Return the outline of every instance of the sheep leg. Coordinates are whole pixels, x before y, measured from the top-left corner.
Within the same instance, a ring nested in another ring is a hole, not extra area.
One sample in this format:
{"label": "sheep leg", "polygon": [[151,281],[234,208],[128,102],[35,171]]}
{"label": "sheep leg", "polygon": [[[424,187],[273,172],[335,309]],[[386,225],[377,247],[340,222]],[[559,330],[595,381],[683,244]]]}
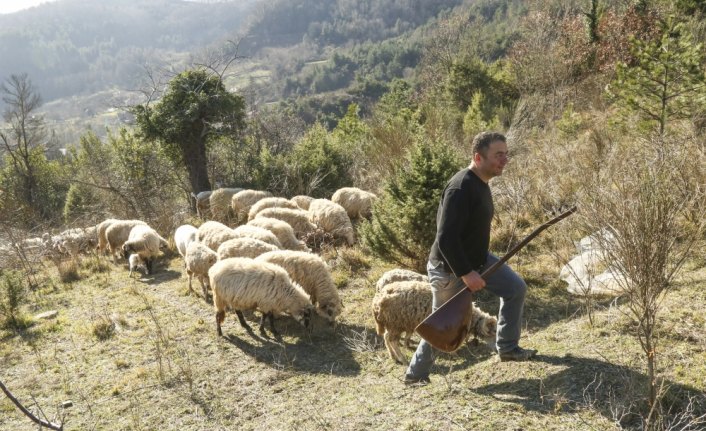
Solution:
{"label": "sheep leg", "polygon": [[208,291],[206,286],[203,280],[204,277],[203,276],[199,276],[199,281],[201,285],[203,293],[204,298],[207,302],[208,298]]}
{"label": "sheep leg", "polygon": [[251,327],[248,325],[244,317],[244,316],[240,310],[236,310],[236,313],[240,323],[247,331],[252,331]]}
{"label": "sheep leg", "polygon": [[389,331],[386,331],[384,338],[385,344],[392,359],[401,364],[404,364],[406,359],[400,350],[399,343],[399,337],[391,335]]}
{"label": "sheep leg", "polygon": [[221,325],[224,320],[225,316],[225,312],[226,311],[222,310],[216,312],[216,324],[218,336],[223,336],[222,332]]}
{"label": "sheep leg", "polygon": [[274,323],[274,316],[272,312],[270,312],[269,314],[268,312],[269,323],[270,321],[270,326],[272,333],[275,337],[279,337],[280,335],[275,328]]}
{"label": "sheep leg", "polygon": [[154,258],[150,258],[146,259],[146,266],[148,275],[151,275],[153,272],[153,268]]}

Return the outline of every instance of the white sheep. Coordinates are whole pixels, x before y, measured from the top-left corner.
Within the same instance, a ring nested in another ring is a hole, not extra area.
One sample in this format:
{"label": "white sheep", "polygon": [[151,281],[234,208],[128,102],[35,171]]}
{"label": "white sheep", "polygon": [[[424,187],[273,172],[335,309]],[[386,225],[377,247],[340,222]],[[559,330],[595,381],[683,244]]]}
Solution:
{"label": "white sheep", "polygon": [[192,197],[195,199],[195,203],[197,214],[200,218],[205,218],[209,215],[210,207],[210,198],[212,191],[208,190],[206,191],[202,191],[197,194],[191,193]]}
{"label": "white sheep", "polygon": [[208,282],[208,270],[217,262],[218,258],[217,253],[202,243],[194,241],[187,246],[184,258],[186,271],[189,278],[189,290],[194,293],[192,282],[194,276],[196,276],[201,285],[205,300],[208,298],[207,286]]}
{"label": "white sheep", "polygon": [[106,235],[106,231],[109,226],[119,220],[110,218],[105,220],[97,225],[96,226],[97,235],[98,243],[98,249],[100,254],[104,254],[107,250],[108,244]]}
{"label": "white sheep", "polygon": [[253,220],[258,213],[263,210],[267,208],[281,208],[300,209],[297,204],[285,198],[277,197],[267,197],[261,199],[252,205],[249,210],[248,215],[248,221]]}
{"label": "white sheep", "polygon": [[232,230],[239,237],[254,238],[273,245],[278,249],[282,248],[281,244],[277,238],[273,233],[266,229],[252,225],[242,225]]}
{"label": "white sheep", "polygon": [[255,226],[266,229],[274,234],[279,241],[283,249],[302,251],[310,251],[303,241],[298,240],[292,227],[286,222],[281,220],[265,217],[257,217],[247,223],[247,225]]}
{"label": "white sheep", "polygon": [[140,220],[116,220],[107,227],[105,233],[107,243],[108,253],[112,256],[114,263],[117,263],[116,257],[116,253],[121,252],[123,245],[128,238],[133,227],[140,225],[146,225],[146,223]]}
{"label": "white sheep", "polygon": [[[402,354],[399,344],[402,334],[406,332],[405,343],[409,347],[410,338],[415,329],[432,311],[432,292],[428,282],[414,281],[398,281],[387,285],[374,296],[372,303],[372,309],[378,335],[383,336],[386,347],[391,358],[400,363],[405,363],[407,358]],[[478,308],[473,304],[470,310],[471,315],[469,321],[469,335],[485,338],[488,342],[494,339],[497,331],[497,318],[489,315]]]}
{"label": "white sheep", "polygon": [[242,220],[246,220],[249,211],[252,205],[253,205],[260,200],[268,197],[272,197],[272,193],[265,191],[247,189],[239,192],[232,197],[230,204],[231,204],[231,208],[238,222]]}
{"label": "white sheep", "polygon": [[160,254],[161,248],[168,247],[168,242],[162,237],[152,228],[145,224],[138,224],[132,228],[127,239],[122,247],[126,260],[132,252],[139,255],[141,259],[145,261],[148,275],[153,272],[153,266],[155,258]]}
{"label": "white sheep", "polygon": [[212,192],[209,199],[210,212],[213,219],[220,222],[229,224],[237,216],[237,212],[233,212],[231,208],[231,201],[234,195],[235,195],[243,190],[242,188],[220,188],[213,191]]}
{"label": "white sheep", "polygon": [[278,265],[285,269],[291,278],[303,288],[310,297],[311,302],[317,306],[316,310],[319,315],[333,323],[342,310],[342,302],[327,265],[319,256],[306,252],[285,250],[267,252],[259,256],[255,260],[268,262]]}
{"label": "white sheep", "polygon": [[133,272],[140,270],[146,273],[148,272],[147,267],[144,260],[137,254],[131,254],[128,259],[129,265],[129,277],[132,277]]}
{"label": "white sheep", "polygon": [[353,245],[355,241],[354,230],[350,219],[345,209],[340,205],[326,199],[314,199],[309,206],[309,220],[326,232],[332,234],[334,238],[344,238],[349,245]]}
{"label": "white sheep", "polygon": [[218,259],[221,260],[233,257],[241,257],[254,258],[268,252],[279,250],[277,246],[265,242],[258,239],[247,237],[242,237],[229,240],[223,243],[219,246],[217,251]]}
{"label": "white sheep", "polygon": [[264,331],[264,320],[269,317],[271,330],[274,335],[278,335],[274,326],[274,314],[287,313],[308,328],[313,306],[307,294],[297,283],[293,282],[285,270],[277,265],[266,262],[243,258],[229,258],[217,262],[209,271],[209,279],[213,294],[213,302],[216,313],[216,324],[218,336],[222,336],[221,325],[225,317],[225,310],[229,308],[235,310],[242,327],[251,330],[244,318],[241,310],[259,309],[263,315],[260,324],[260,331]]}
{"label": "white sheep", "polygon": [[180,226],[175,230],[174,237],[174,242],[178,252],[184,259],[186,251],[186,247],[192,242],[196,240],[198,229],[195,227],[189,224]]}
{"label": "white sheep", "polygon": [[231,228],[217,221],[208,221],[199,226],[197,233],[197,241],[205,245],[215,252],[220,244],[230,239],[236,238],[238,237]]}
{"label": "white sheep", "polygon": [[378,280],[376,284],[376,292],[379,292],[382,288],[388,284],[398,281],[420,281],[427,282],[428,278],[427,276],[407,269],[395,268],[384,273]]}
{"label": "white sheep", "polygon": [[290,200],[294,203],[300,208],[304,210],[308,210],[309,208],[310,203],[314,200],[314,198],[306,195],[299,195],[292,197]]}
{"label": "white sheep", "polygon": [[349,217],[352,219],[364,217],[369,218],[372,214],[372,207],[373,203],[377,198],[376,194],[354,187],[345,187],[337,190],[332,196],[331,201],[341,205],[346,211]]}
{"label": "white sheep", "polygon": [[307,234],[316,230],[316,225],[310,222],[308,212],[304,210],[300,210],[284,208],[269,208],[258,213],[255,219],[262,218],[272,218],[284,221],[290,225],[294,231],[297,237]]}

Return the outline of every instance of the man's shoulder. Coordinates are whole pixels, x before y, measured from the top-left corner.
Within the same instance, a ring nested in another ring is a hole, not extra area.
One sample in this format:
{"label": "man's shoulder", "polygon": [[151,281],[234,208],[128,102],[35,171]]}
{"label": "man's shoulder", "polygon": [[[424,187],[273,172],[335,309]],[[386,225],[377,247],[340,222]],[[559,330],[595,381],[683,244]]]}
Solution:
{"label": "man's shoulder", "polygon": [[450,180],[448,184],[448,189],[467,189],[475,187],[480,180],[473,172],[470,168],[464,168],[457,172]]}

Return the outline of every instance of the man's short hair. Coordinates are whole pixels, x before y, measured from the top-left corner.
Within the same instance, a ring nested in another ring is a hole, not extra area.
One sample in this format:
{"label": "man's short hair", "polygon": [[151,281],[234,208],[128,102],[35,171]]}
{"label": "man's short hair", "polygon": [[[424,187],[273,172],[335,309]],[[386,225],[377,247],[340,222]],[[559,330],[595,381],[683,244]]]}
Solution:
{"label": "man's short hair", "polygon": [[488,148],[492,142],[500,141],[506,144],[506,138],[503,134],[495,132],[490,132],[486,131],[477,134],[472,141],[472,150],[473,154],[479,153],[486,157]]}

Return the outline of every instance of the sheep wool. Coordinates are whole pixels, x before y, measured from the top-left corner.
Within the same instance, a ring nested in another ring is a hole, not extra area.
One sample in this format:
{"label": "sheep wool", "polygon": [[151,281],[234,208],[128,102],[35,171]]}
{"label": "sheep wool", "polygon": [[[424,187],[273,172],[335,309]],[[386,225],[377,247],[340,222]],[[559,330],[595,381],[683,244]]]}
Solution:
{"label": "sheep wool", "polygon": [[196,206],[197,214],[200,218],[205,218],[209,215],[210,207],[210,198],[212,191],[208,190],[206,191],[202,191],[195,195],[192,193],[193,198],[194,196]]}
{"label": "sheep wool", "polygon": [[239,192],[234,195],[231,200],[231,207],[238,221],[246,219],[251,206],[260,200],[265,198],[272,197],[271,192],[248,189]]}
{"label": "sheep wool", "polygon": [[395,268],[384,273],[378,280],[376,284],[376,292],[379,292],[382,288],[388,284],[398,281],[420,281],[427,282],[428,278],[427,276],[407,269]]}
{"label": "sheep wool", "polygon": [[218,258],[216,253],[204,244],[197,242],[192,242],[187,246],[184,259],[185,261],[186,272],[189,278],[189,290],[194,293],[192,282],[193,277],[196,276],[200,283],[203,291],[204,298],[208,298],[207,286],[208,282],[208,270],[217,262]]}
{"label": "sheep wool", "polygon": [[258,213],[255,219],[262,218],[274,218],[288,223],[294,231],[296,236],[299,237],[308,233],[313,232],[317,226],[309,221],[309,215],[307,211],[294,209],[282,208],[268,208]]}
{"label": "sheep wool", "polygon": [[290,200],[295,203],[298,207],[304,210],[308,210],[309,208],[310,203],[314,200],[314,198],[306,195],[299,195],[292,197]]}
{"label": "sheep wool", "polygon": [[197,233],[197,241],[205,245],[215,252],[218,249],[219,245],[228,240],[238,237],[231,228],[217,221],[208,221],[199,226]]}
{"label": "sheep wool", "polygon": [[317,255],[301,251],[282,250],[273,251],[260,255],[256,260],[272,263],[284,268],[292,279],[301,286],[310,297],[312,303],[317,305],[316,312],[330,322],[334,322],[336,318],[342,311],[342,302],[332,278],[327,264]]}
{"label": "sheep wool", "polygon": [[255,258],[264,253],[279,250],[276,246],[254,238],[246,237],[242,237],[229,240],[223,243],[219,246],[217,251],[218,259],[221,260],[228,258],[236,257]]}
{"label": "sheep wool", "polygon": [[109,226],[119,220],[110,218],[112,219],[107,219],[97,225],[96,226],[97,233],[98,247],[100,254],[105,254],[108,244],[106,236],[106,231]]}
{"label": "sheep wool", "polygon": [[198,230],[196,227],[187,224],[178,227],[174,234],[174,241],[177,249],[180,255],[184,258],[186,252],[186,248],[191,242],[195,241]]}
{"label": "sheep wool", "polygon": [[278,208],[276,207],[295,209],[299,209],[299,206],[295,203],[285,198],[277,197],[266,197],[258,201],[251,206],[248,213],[248,221],[253,220],[258,213],[263,210],[267,208]]}
{"label": "sheep wool", "polygon": [[139,270],[147,272],[147,268],[145,264],[144,260],[142,260],[138,254],[131,254],[128,259],[129,263],[129,277],[132,277],[133,273]]}
{"label": "sheep wool", "polygon": [[376,194],[354,187],[346,187],[338,190],[332,196],[331,201],[340,205],[345,209],[349,217],[352,219],[364,217],[370,217],[372,214],[372,207],[373,203],[377,198]]}
{"label": "sheep wool", "polygon": [[275,246],[279,250],[282,246],[278,239],[273,233],[266,229],[251,225],[242,225],[233,230],[235,234],[240,237],[254,238]]}
{"label": "sheep wool", "polygon": [[[432,293],[429,283],[418,281],[399,281],[388,284],[374,296],[372,303],[372,310],[378,335],[383,336],[386,347],[391,358],[400,363],[405,363],[407,358],[402,354],[399,344],[402,334],[406,333],[405,344],[409,346],[411,335],[415,329],[432,311]],[[497,329],[497,319],[482,311],[474,303],[470,310],[471,316],[469,320],[470,330],[468,334],[494,340]]]}
{"label": "sheep wool", "polygon": [[326,199],[316,199],[311,202],[309,209],[309,217],[310,221],[321,228],[326,232],[331,233],[336,238],[344,238],[349,245],[353,245],[355,241],[354,230],[350,219],[345,209],[340,205]]}
{"label": "sheep wool", "polygon": [[231,223],[237,215],[231,209],[231,201],[234,195],[243,190],[242,188],[219,188],[212,192],[209,198],[209,203],[211,215],[214,220],[224,223]]}
{"label": "sheep wool", "polygon": [[154,260],[160,253],[160,248],[168,246],[168,242],[163,238],[152,228],[145,224],[140,224],[133,227],[130,232],[128,238],[122,247],[124,253],[127,259],[130,253],[135,253],[139,255],[141,259],[145,261],[148,274],[152,274]]}
{"label": "sheep wool", "polygon": [[305,243],[297,239],[293,228],[286,222],[281,220],[265,217],[256,217],[256,218],[248,222],[247,225],[255,226],[266,229],[274,234],[279,241],[283,249],[302,251],[309,251],[309,250]]}
{"label": "sheep wool", "polygon": [[116,220],[107,227],[105,233],[109,254],[113,257],[113,261],[116,262],[116,253],[120,252],[123,245],[127,240],[133,227],[140,225],[148,226],[147,224],[140,220]]}
{"label": "sheep wool", "polygon": [[213,265],[208,273],[211,287],[213,292],[213,302],[216,313],[216,324],[218,335],[222,336],[221,325],[225,317],[225,310],[229,308],[235,310],[241,325],[246,329],[250,330],[241,310],[258,309],[264,314],[260,326],[261,332],[264,328],[265,316],[269,317],[272,331],[276,335],[273,318],[275,314],[286,313],[305,326],[308,326],[313,306],[308,296],[300,286],[293,282],[285,270],[278,266],[267,262],[244,258],[230,258],[219,261]]}

